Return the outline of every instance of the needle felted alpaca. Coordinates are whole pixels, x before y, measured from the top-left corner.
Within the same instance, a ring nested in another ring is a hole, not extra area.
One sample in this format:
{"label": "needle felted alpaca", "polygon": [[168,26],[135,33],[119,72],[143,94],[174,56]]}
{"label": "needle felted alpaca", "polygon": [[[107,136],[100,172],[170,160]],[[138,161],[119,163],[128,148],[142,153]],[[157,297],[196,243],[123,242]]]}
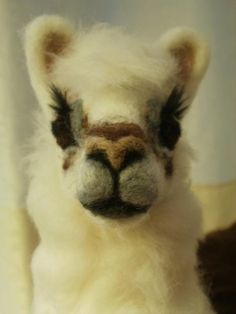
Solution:
{"label": "needle felted alpaca", "polygon": [[102,25],[96,25],[89,30],[76,32],[68,21],[56,16],[42,16],[33,21],[26,29],[25,48],[31,81],[42,110],[37,117],[37,128],[33,142],[34,146],[30,166],[30,185],[28,197],[28,209],[40,235],[40,243],[33,255],[32,264],[33,283],[34,287],[32,313],[40,314],[213,314],[196,270],[197,262],[196,253],[198,240],[201,235],[201,221],[199,205],[189,188],[189,166],[191,151],[181,133],[181,120],[191,102],[208,63],[208,49],[206,43],[189,29],[174,29],[163,36],[157,44],[146,44],[128,36],[122,30]]}

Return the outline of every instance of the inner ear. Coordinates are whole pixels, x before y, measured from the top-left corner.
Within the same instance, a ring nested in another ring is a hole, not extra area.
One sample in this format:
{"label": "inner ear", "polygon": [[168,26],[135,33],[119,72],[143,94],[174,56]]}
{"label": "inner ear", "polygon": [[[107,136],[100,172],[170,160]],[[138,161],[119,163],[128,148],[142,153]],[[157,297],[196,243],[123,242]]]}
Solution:
{"label": "inner ear", "polygon": [[64,53],[65,53],[66,49],[69,45],[71,41],[71,38],[66,34],[53,32],[48,34],[47,33],[47,37],[45,37],[45,41],[43,44],[44,59],[45,67],[46,71],[49,72],[52,70],[54,62],[56,58]]}
{"label": "inner ear", "polygon": [[29,72],[34,72],[34,75],[38,75],[42,74],[51,70],[56,58],[62,55],[67,51],[70,46],[74,37],[74,30],[70,22],[59,16],[40,16],[34,20],[27,26],[25,34],[25,47]]}
{"label": "inner ear", "polygon": [[208,65],[209,59],[209,49],[208,45],[204,39],[198,34],[194,31],[190,29],[186,28],[176,28],[166,33],[161,39],[161,45],[164,49],[168,51],[171,56],[175,59],[177,67],[177,83],[185,88],[186,93],[191,96],[195,94],[197,87],[206,71]]}
{"label": "inner ear", "polygon": [[32,85],[38,98],[40,104],[47,117],[52,120],[51,108],[47,105],[51,103],[50,87],[52,83],[50,77],[50,73],[54,68],[59,57],[69,54],[70,48],[75,37],[75,31],[70,22],[59,16],[49,16],[45,15],[39,17],[34,20],[26,27],[24,45],[25,43],[25,50],[28,70],[30,75]]}
{"label": "inner ear", "polygon": [[170,50],[171,54],[174,56],[177,61],[178,67],[178,75],[179,79],[183,82],[187,82],[190,78],[193,70],[194,65],[195,55],[194,48],[188,43],[184,43],[181,47],[176,47]]}

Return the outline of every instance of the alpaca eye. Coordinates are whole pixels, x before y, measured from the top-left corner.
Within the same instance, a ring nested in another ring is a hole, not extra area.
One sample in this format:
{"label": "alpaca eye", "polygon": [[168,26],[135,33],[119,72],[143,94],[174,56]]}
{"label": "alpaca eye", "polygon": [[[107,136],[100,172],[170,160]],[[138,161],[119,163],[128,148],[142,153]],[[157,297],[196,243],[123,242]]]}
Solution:
{"label": "alpaca eye", "polygon": [[161,145],[167,147],[169,150],[173,150],[178,140],[181,135],[181,129],[179,121],[178,121],[173,117],[169,117],[168,119],[164,120],[162,120],[160,125],[158,137]]}
{"label": "alpaca eye", "polygon": [[63,94],[59,89],[54,86],[51,88],[53,100],[57,104],[55,105],[50,105],[52,109],[56,112],[56,118],[51,124],[51,128],[52,132],[55,137],[58,144],[63,150],[71,146],[75,146],[78,144],[77,143],[74,137],[71,124],[71,116],[72,110],[66,99],[66,94]]}
{"label": "alpaca eye", "polygon": [[58,116],[52,123],[51,126],[52,132],[55,137],[58,144],[62,149],[66,149],[66,148],[71,146],[75,146],[77,143],[75,140],[70,128],[67,124],[67,121],[62,117]]}
{"label": "alpaca eye", "polygon": [[148,122],[153,134],[157,137],[159,142],[161,146],[168,148],[169,150],[173,150],[178,140],[181,135],[181,126],[180,121],[186,108],[183,104],[183,90],[181,89],[174,88],[170,94],[165,104],[162,107],[158,102],[158,101],[153,99],[148,101],[149,111],[148,118]]}
{"label": "alpaca eye", "polygon": [[160,114],[160,118],[159,137],[160,144],[166,147],[171,150],[173,150],[178,140],[181,135],[181,128],[180,121],[183,115],[183,114],[187,107],[182,105],[184,104],[183,95],[183,89],[179,89],[175,87],[170,94],[168,98],[166,103],[161,110]]}

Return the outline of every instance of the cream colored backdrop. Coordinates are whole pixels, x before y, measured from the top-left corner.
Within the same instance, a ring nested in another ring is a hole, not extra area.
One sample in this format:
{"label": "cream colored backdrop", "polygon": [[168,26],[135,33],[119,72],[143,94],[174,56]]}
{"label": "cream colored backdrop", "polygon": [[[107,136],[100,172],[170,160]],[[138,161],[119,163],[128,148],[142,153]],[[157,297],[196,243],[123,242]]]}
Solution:
{"label": "cream colored backdrop", "polygon": [[[131,32],[156,40],[158,36],[170,28],[181,25],[186,25],[194,28],[203,34],[209,41],[212,51],[212,60],[209,70],[185,124],[188,136],[196,152],[197,157],[192,170],[193,185],[203,204],[205,230],[211,230],[217,227],[225,226],[236,219],[236,70],[236,0],[97,0],[10,0],[0,0],[0,145],[1,149],[0,158],[0,269],[0,312],[5,314],[14,313],[26,313],[25,309],[29,296],[20,297],[13,302],[8,302],[10,296],[15,296],[17,291],[27,290],[30,283],[28,279],[22,280],[19,285],[14,284],[14,279],[18,273],[23,274],[27,272],[27,260],[30,247],[26,241],[29,230],[25,228],[27,219],[24,209],[25,193],[27,186],[25,171],[22,161],[25,154],[25,145],[32,131],[32,112],[36,106],[36,102],[30,86],[25,67],[21,38],[23,27],[33,18],[41,14],[60,14],[68,17],[77,22],[82,20],[84,24],[100,21],[124,26]],[[3,313],[1,304],[5,304]],[[14,234],[13,238],[5,235]],[[6,271],[7,264],[10,268]]]}

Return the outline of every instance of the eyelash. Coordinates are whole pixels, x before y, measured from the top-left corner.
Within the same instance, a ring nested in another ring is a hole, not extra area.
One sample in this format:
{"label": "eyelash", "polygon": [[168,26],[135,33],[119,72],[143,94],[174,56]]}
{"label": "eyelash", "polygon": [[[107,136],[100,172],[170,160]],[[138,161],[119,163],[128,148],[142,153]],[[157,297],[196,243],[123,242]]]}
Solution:
{"label": "eyelash", "polygon": [[[183,96],[184,92],[183,89],[178,89],[176,86],[171,92],[165,104],[162,108],[159,113],[158,109],[157,109],[159,105],[156,100],[151,100],[149,103],[150,107],[150,111],[148,121],[151,127],[152,132],[157,136],[160,144],[170,150],[173,150],[178,140],[181,135],[181,130],[180,121],[182,117],[184,112],[188,108],[185,106],[183,106],[184,101]],[[160,121],[159,126],[157,123],[158,119]]]}
{"label": "eyelash", "polygon": [[170,94],[168,98],[166,103],[162,109],[160,113],[160,119],[159,138],[161,145],[166,146],[169,150],[173,150],[178,140],[181,135],[181,128],[180,121],[184,113],[187,108],[186,106],[182,106],[184,102],[183,97],[183,90],[175,87]]}
{"label": "eyelash", "polygon": [[[158,133],[158,137],[161,145],[168,148],[169,150],[173,150],[181,134],[180,120],[182,117],[184,112],[187,108],[186,106],[182,106],[184,102],[183,97],[183,90],[175,87],[170,94],[168,98],[166,103],[161,110],[159,118],[160,120],[160,124],[157,128],[156,121],[151,121],[154,119],[149,119],[149,123],[151,123],[151,127],[155,133]],[[74,137],[71,124],[71,112],[73,111],[66,98],[66,93],[63,94],[56,86],[52,86],[51,89],[52,99],[58,105],[49,105],[56,113],[56,118],[51,124],[51,128],[53,135],[54,135],[59,146],[64,150],[69,147],[73,146],[77,146],[78,144]],[[154,105],[157,106],[157,103],[153,104],[153,101],[151,101],[152,110],[155,110]]]}
{"label": "eyelash", "polygon": [[74,135],[72,131],[71,120],[71,112],[73,111],[66,98],[66,93],[63,94],[57,87],[53,86],[51,88],[52,99],[56,105],[50,105],[50,106],[56,113],[56,118],[51,124],[51,128],[53,135],[54,135],[59,146],[64,150],[69,147],[78,145],[74,137]]}
{"label": "eyelash", "polygon": [[185,101],[185,99],[183,99],[184,90],[183,89],[175,87],[170,94],[165,105],[163,107],[161,111],[161,118],[172,116],[177,120],[180,120],[183,116],[184,113],[187,108],[187,106],[182,106]]}

